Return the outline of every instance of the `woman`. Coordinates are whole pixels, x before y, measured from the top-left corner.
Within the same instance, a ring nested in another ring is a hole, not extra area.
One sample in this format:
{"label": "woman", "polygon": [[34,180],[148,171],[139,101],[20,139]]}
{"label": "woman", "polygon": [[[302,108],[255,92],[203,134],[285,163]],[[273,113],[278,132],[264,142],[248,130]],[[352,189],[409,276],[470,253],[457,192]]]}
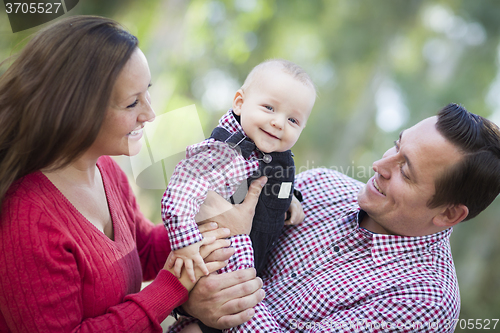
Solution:
{"label": "woman", "polygon": [[[163,267],[170,250],[167,233],[162,226],[155,226],[142,215],[124,174],[108,155],[132,155],[138,153],[144,124],[154,119],[148,91],[151,79],[146,59],[138,47],[138,40],[109,19],[80,16],[62,20],[42,30],[31,40],[11,66],[0,78],[0,182],[0,332],[161,332],[160,324],[174,308],[185,302],[193,285],[184,273],[179,280]],[[204,321],[226,325],[234,325],[249,319],[252,313],[249,309],[262,299],[259,281],[248,272],[239,276],[227,276],[224,284],[211,278],[212,287],[194,293],[194,300],[185,309]],[[216,249],[228,246],[229,230],[206,223],[203,227],[205,242],[203,254],[211,272],[223,267],[231,252]],[[221,301],[211,305],[220,308],[236,296],[245,300],[244,305],[232,307],[223,312],[204,317],[199,312],[213,297],[221,296]],[[152,279],[152,283],[140,292],[141,281]],[[221,295],[222,289],[233,288],[233,296]]]}

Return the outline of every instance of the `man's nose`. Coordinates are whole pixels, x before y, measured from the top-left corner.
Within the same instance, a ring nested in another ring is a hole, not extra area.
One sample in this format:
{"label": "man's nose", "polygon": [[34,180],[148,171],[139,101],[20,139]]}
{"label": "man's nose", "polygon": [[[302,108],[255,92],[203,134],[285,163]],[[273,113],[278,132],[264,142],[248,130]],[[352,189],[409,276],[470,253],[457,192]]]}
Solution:
{"label": "man's nose", "polygon": [[394,166],[398,164],[397,163],[393,157],[394,156],[385,156],[385,153],[383,158],[382,156],[382,159],[375,161],[372,165],[373,170],[381,176],[386,179],[390,179]]}

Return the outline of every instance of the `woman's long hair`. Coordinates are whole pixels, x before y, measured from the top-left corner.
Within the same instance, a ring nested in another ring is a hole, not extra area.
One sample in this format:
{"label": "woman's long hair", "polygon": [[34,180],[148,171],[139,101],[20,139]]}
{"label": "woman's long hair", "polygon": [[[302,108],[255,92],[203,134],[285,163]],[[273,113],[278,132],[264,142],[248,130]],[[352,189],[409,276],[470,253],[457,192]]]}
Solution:
{"label": "woman's long hair", "polygon": [[57,22],[40,31],[24,48],[14,62],[0,78],[0,204],[9,188],[14,181],[34,171],[49,168],[53,170],[67,166],[91,146],[100,130],[116,79],[138,44],[137,38],[127,32],[116,22],[106,18],[91,16],[74,16]]}

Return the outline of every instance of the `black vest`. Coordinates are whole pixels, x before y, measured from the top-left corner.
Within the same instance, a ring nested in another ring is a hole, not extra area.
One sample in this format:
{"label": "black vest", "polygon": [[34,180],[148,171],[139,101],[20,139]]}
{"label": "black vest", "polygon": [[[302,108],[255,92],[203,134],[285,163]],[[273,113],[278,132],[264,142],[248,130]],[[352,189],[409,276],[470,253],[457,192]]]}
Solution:
{"label": "black vest", "polygon": [[258,153],[259,165],[259,169],[248,179],[247,184],[243,183],[231,198],[231,203],[240,203],[245,197],[249,184],[254,180],[262,176],[267,176],[268,180],[262,191],[257,204],[251,232],[250,234],[254,250],[255,267],[259,276],[265,266],[268,256],[280,234],[284,225],[285,215],[290,205],[292,198],[294,186],[295,167],[291,151],[266,153],[261,152],[249,138],[240,133],[231,134],[225,129],[220,127],[216,127],[210,136],[216,140],[225,142],[233,148],[239,150],[246,160],[255,149]]}

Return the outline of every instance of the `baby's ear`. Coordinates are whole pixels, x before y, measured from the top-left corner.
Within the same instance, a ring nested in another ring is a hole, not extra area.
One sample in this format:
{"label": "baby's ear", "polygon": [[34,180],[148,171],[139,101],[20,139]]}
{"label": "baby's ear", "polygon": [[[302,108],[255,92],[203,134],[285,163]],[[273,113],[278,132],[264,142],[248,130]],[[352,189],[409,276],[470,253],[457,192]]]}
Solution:
{"label": "baby's ear", "polygon": [[244,93],[242,89],[239,89],[235,94],[232,105],[233,111],[236,115],[241,115],[241,108],[244,102]]}

